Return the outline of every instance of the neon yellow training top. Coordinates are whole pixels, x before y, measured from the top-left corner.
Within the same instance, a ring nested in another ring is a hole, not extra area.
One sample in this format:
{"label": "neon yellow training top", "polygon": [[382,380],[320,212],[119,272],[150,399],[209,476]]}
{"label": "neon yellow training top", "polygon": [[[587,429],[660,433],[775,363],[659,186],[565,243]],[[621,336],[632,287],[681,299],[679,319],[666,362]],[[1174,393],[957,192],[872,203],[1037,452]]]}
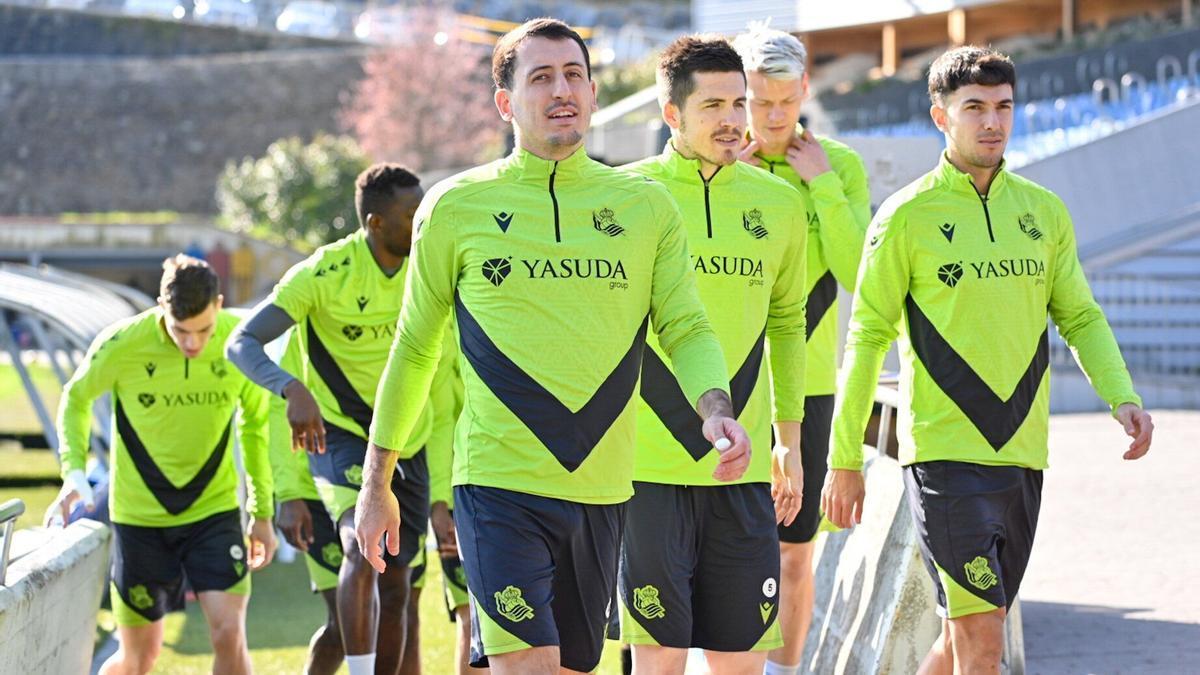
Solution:
{"label": "neon yellow training top", "polygon": [[213,335],[203,351],[194,359],[186,358],[164,328],[161,310],[156,307],[106,328],[93,342],[86,356],[63,390],[57,421],[63,477],[75,470],[85,471],[94,400],[110,392],[113,411],[109,510],[112,522],[146,527],[170,527],[196,522],[214,514],[239,509],[231,433],[235,418],[247,477],[247,511],[261,519],[273,517],[272,479],[267,446],[269,393],[252,382],[224,358],[224,345],[240,318],[225,309],[218,313]]}
{"label": "neon yellow training top", "polygon": [[891,342],[899,336],[901,367],[898,431],[901,463],[947,460],[1042,469],[1047,466],[1049,403],[1049,355],[1047,315],[1053,320],[1099,395],[1114,409],[1123,402],[1140,403],[1108,323],[1092,295],[1077,256],[1073,226],[1063,201],[1046,189],[1000,167],[986,196],[978,195],[970,178],[943,158],[937,168],[890,197],[881,207],[870,229],[859,274],[835,412],[830,468],[859,470],[862,466],[862,442],[882,360]]}
{"label": "neon yellow training top", "polygon": [[[750,435],[752,446],[751,465],[737,482],[770,482],[771,421],[802,421],[804,413],[805,368],[805,253],[810,207],[805,197],[790,185],[763,170],[742,162],[719,168],[707,181],[701,176],[699,160],[685,159],[669,143],[663,153],[622,168],[657,180],[671,192],[683,216],[699,291],[725,355],[735,414]],[[712,475],[720,456],[700,432],[694,407],[684,396],[673,371],[664,363],[658,341],[651,337],[643,363],[638,423],[638,452],[634,480],[675,485],[719,485]]]}
{"label": "neon yellow training top", "polygon": [[678,211],[663,186],[589,160],[582,148],[562,161],[548,161],[519,149],[507,157],[443,181],[428,193],[418,211],[412,258],[396,340],[377,395],[379,411],[370,438],[381,447],[394,448],[408,436],[429,389],[438,360],[446,318],[452,313],[459,342],[465,406],[456,429],[453,484],[488,486],[584,503],[619,503],[631,496],[636,410],[634,396],[647,332],[651,326],[674,365],[687,400],[695,403],[705,391],[729,386],[722,353],[704,312],[689,265],[685,233]]}
{"label": "neon yellow training top", "polygon": [[811,205],[807,251],[807,327],[806,396],[832,395],[835,391],[837,362],[838,285],[852,293],[866,231],[871,219],[870,194],[866,169],[860,156],[846,144],[818,135],[817,141],[825,151],[832,169],[808,182],[803,181],[782,155],[760,155],[763,168],[786,180],[808,198]]}

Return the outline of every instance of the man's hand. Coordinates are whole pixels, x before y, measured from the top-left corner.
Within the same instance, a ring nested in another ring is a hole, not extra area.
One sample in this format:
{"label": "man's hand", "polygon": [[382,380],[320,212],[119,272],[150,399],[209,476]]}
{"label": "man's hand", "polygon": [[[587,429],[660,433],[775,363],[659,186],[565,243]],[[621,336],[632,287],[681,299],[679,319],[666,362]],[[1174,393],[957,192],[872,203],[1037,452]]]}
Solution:
{"label": "man's hand", "polygon": [[369,443],[363,474],[363,481],[356,504],[354,522],[356,539],[362,554],[377,572],[384,573],[386,569],[381,542],[386,535],[387,552],[394,556],[400,553],[400,529],[401,519],[398,501],[390,487],[391,475],[395,471],[396,457],[394,452]]}
{"label": "man's hand", "polygon": [[761,166],[762,160],[756,155],[760,150],[760,146],[756,140],[750,139],[739,153],[738,160],[757,166]]}
{"label": "man's hand", "polygon": [[832,170],[829,160],[823,148],[810,131],[806,130],[802,134],[794,138],[786,153],[786,157],[789,164],[798,175],[807,183],[822,174]]}
{"label": "man's hand", "polygon": [[704,420],[702,430],[704,437],[711,442],[720,455],[717,466],[712,475],[714,479],[723,482],[735,481],[742,476],[748,467],[751,454],[751,446],[749,436],[741,425],[734,419],[731,402],[728,395],[724,391],[713,389],[701,396],[697,408],[701,416]]}
{"label": "man's hand", "polygon": [[92,513],[95,509],[94,493],[82,470],[73,470],[66,476],[59,494],[47,510],[44,517],[44,523],[46,527],[57,526],[64,527],[68,521],[70,514],[76,502],[82,501],[87,511]]}
{"label": "man's hand", "polygon": [[263,519],[251,518],[249,539],[250,543],[249,565],[251,570],[259,570],[268,565],[272,560],[278,545],[274,532],[274,528],[271,519]]}
{"label": "man's hand", "polygon": [[309,544],[314,541],[312,516],[308,506],[302,499],[294,499],[279,503],[277,525],[287,542],[296,549],[307,552]]}
{"label": "man's hand", "polygon": [[771,469],[771,493],[777,517],[777,523],[790,526],[802,508],[804,478],[800,444],[785,445],[782,441],[773,447]]}
{"label": "man's hand", "polygon": [[303,449],[309,452],[324,453],[326,449],[325,438],[325,431],[319,406],[310,391],[298,380],[292,380],[283,388],[283,394],[287,401],[287,419],[292,431],[292,450]]}
{"label": "man's hand", "polygon": [[456,558],[458,554],[455,525],[447,504],[443,501],[439,501],[432,504],[430,518],[437,542],[439,556],[443,558]]}
{"label": "man's hand", "polygon": [[1124,403],[1119,406],[1116,412],[1116,418],[1122,425],[1127,435],[1134,439],[1130,444],[1128,451],[1122,456],[1127,460],[1136,460],[1147,454],[1151,445],[1154,426],[1150,414],[1138,406],[1132,403]]}
{"label": "man's hand", "polygon": [[845,529],[861,522],[865,497],[865,486],[863,473],[859,471],[840,469],[832,469],[827,474],[821,497],[821,507],[826,517],[836,526]]}

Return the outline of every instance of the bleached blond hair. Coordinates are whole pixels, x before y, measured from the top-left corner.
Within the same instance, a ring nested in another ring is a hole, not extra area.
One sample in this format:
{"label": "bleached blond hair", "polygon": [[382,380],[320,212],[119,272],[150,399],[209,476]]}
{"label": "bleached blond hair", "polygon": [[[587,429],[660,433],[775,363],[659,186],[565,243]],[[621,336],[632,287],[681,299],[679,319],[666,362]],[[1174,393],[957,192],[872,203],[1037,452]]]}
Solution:
{"label": "bleached blond hair", "polygon": [[770,28],[769,21],[749,23],[747,30],[735,37],[732,43],[742,59],[746,72],[759,72],[772,79],[785,80],[800,79],[805,74],[807,51],[801,40],[786,32]]}

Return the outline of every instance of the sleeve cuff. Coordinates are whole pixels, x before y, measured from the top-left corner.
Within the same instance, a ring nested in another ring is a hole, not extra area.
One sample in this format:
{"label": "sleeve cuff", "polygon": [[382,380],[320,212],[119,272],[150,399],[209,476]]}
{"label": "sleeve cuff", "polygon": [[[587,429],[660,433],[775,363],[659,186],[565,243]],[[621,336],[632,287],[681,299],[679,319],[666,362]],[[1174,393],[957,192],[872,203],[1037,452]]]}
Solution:
{"label": "sleeve cuff", "polygon": [[833,196],[844,197],[844,187],[841,179],[835,170],[831,170],[817,176],[808,182],[810,194],[815,200],[820,197]]}

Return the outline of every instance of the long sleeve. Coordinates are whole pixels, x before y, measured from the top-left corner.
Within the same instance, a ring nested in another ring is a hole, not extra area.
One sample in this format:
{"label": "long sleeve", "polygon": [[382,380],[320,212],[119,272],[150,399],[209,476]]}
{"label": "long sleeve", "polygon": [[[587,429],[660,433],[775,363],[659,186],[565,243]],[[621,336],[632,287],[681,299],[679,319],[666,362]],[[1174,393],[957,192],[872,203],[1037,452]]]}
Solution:
{"label": "long sleeve", "polygon": [[454,291],[459,273],[453,224],[449,212],[451,207],[427,197],[414,217],[415,231],[401,312],[388,361],[378,385],[375,408],[378,412],[371,422],[370,439],[378,447],[396,451],[403,449],[425,404],[440,357],[444,330],[453,300]]}
{"label": "long sleeve", "polygon": [[679,212],[673,201],[662,199],[656,203],[656,220],[666,223],[658,244],[652,282],[650,314],[652,323],[662,349],[669,357],[681,387],[689,402],[695,405],[705,392],[716,389],[728,392],[729,382],[720,345],[712,329],[699,295],[689,261],[685,229]]}
{"label": "long sleeve", "polygon": [[293,451],[291,445],[291,432],[286,417],[286,401],[279,396],[271,396],[269,404],[269,457],[272,469],[275,499],[280,502],[302,499],[315,492],[315,486],[307,466],[306,453]]}
{"label": "long sleeve", "polygon": [[773,392],[774,417],[775,421],[802,421],[804,416],[805,371],[806,361],[806,321],[807,229],[809,205],[798,198],[793,232],[772,292],[766,327]]}
{"label": "long sleeve", "polygon": [[881,211],[869,232],[871,240],[865,248],[863,261],[859,270],[834,413],[829,465],[831,469],[861,470],[863,464],[862,447],[865,430],[874,399],[878,376],[888,349],[897,336],[910,280],[910,267],[905,223],[901,214]]}
{"label": "long sleeve", "polygon": [[270,359],[265,350],[265,345],[278,338],[297,322],[285,309],[265,300],[256,310],[253,316],[238,326],[227,343],[225,349],[226,357],[249,378],[260,386],[277,395],[281,395],[285,386],[295,378]]}
{"label": "long sleeve", "polygon": [[112,342],[116,329],[106,329],[93,342],[83,360],[64,388],[57,415],[57,422],[61,473],[64,477],[73,470],[85,471],[92,424],[92,406],[95,400],[112,389],[115,381],[113,369],[107,365],[117,346]]}
{"label": "long sleeve", "polygon": [[272,517],[274,512],[273,495],[273,478],[268,446],[269,430],[270,393],[247,379],[239,395],[240,411],[237,424],[247,482],[246,510],[257,518],[264,519]]}
{"label": "long sleeve", "polygon": [[853,152],[845,154],[841,172],[829,171],[815,178],[808,184],[814,210],[820,222],[819,236],[825,261],[842,287],[853,291],[866,231],[871,220],[870,195],[866,170],[860,157]]}
{"label": "long sleeve", "polygon": [[[273,395],[269,401],[269,455],[273,472],[275,497],[278,502],[314,498],[317,493],[308,464],[307,453],[300,451],[293,451],[291,429],[286,417],[287,403],[282,397]],[[290,376],[300,377],[304,365],[297,335],[294,330],[287,335],[285,346],[279,355],[278,365]]]}
{"label": "long sleeve", "polygon": [[1058,236],[1049,308],[1049,312],[1061,335],[1100,398],[1108,404],[1113,412],[1122,403],[1134,403],[1141,406],[1142,402],[1136,392],[1115,338],[1103,312],[1094,299],[1078,258],[1073,225],[1065,206],[1058,201]]}
{"label": "long sleeve", "polygon": [[431,386],[430,400],[433,416],[432,430],[426,445],[426,456],[429,474],[431,503],[442,502],[453,508],[453,497],[451,485],[455,425],[463,406],[463,385],[456,366],[457,351],[451,331],[447,330],[442,356]]}

